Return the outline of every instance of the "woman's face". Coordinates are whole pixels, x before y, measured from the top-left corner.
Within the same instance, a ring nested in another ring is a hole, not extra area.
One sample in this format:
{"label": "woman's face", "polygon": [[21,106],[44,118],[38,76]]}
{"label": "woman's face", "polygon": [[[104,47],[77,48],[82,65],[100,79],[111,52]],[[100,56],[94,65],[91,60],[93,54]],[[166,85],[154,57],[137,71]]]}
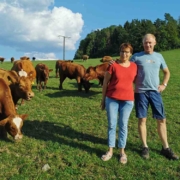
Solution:
{"label": "woman's face", "polygon": [[130,51],[130,48],[122,48],[120,52],[120,60],[126,61],[130,59],[131,55],[132,55]]}

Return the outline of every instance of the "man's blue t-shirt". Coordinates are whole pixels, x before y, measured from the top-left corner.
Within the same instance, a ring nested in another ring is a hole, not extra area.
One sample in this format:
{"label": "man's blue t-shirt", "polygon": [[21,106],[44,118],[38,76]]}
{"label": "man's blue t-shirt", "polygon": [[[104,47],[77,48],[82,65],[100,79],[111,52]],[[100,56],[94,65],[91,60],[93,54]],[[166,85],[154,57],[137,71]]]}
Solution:
{"label": "man's blue t-shirt", "polygon": [[144,52],[139,52],[141,53],[136,53],[131,57],[131,61],[136,63],[138,68],[138,71],[137,76],[135,82],[135,92],[138,93],[142,93],[148,90],[154,90],[158,91],[159,81],[159,73],[160,69],[164,69],[167,68],[167,65],[163,57],[160,53],[154,52],[152,54],[148,54]]}

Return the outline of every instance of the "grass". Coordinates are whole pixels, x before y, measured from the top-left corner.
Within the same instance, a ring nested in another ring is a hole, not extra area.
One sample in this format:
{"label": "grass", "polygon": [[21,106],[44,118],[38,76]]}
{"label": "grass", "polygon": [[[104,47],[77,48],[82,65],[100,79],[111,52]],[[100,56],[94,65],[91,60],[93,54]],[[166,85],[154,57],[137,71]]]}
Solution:
{"label": "grass", "polygon": [[[59,91],[59,79],[55,77],[55,61],[37,61],[33,61],[34,66],[40,62],[46,63],[49,67],[54,69],[50,74],[50,78],[48,82],[48,88],[42,92],[38,92],[34,83],[33,88],[35,96],[31,101],[25,102],[25,105],[19,106],[18,113],[23,114],[27,113],[29,115],[27,119],[24,123],[23,130],[24,137],[21,141],[15,142],[8,136],[9,140],[0,140],[0,168],[1,172],[0,177],[1,180],[60,180],[79,179],[77,180],[94,179],[99,180],[104,179],[108,180],[119,179],[131,180],[158,179],[156,180],[180,179],[180,166],[179,161],[170,161],[159,154],[161,147],[161,143],[157,134],[156,123],[152,118],[150,109],[149,112],[147,125],[148,131],[148,144],[150,148],[150,160],[145,160],[140,157],[141,144],[137,129],[137,121],[134,110],[131,115],[128,126],[129,130],[126,151],[128,158],[128,163],[122,166],[118,161],[118,149],[116,148],[112,159],[107,162],[103,162],[100,158],[102,154],[106,152],[107,148],[107,121],[106,112],[100,110],[101,94],[102,90],[95,79],[93,86],[87,95],[85,91],[77,92],[77,85],[75,80],[66,79],[63,84],[64,90]],[[179,108],[180,96],[180,87],[179,82],[180,72],[179,68],[180,54],[179,50],[162,52],[171,72],[171,78],[166,89],[162,94],[166,111],[167,118],[168,138],[170,146],[176,153],[180,155],[180,122],[179,118],[180,112]],[[100,59],[89,59],[86,63],[75,59],[74,63],[82,64],[86,67],[100,64]],[[8,70],[12,67],[11,63],[5,61],[0,67]],[[49,165],[50,169],[44,172],[42,169],[45,164]]]}

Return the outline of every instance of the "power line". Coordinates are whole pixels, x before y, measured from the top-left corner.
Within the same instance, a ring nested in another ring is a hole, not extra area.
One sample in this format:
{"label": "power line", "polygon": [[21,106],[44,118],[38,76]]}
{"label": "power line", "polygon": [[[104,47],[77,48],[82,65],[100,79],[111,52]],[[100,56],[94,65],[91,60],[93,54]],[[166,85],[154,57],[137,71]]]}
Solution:
{"label": "power line", "polygon": [[63,60],[65,60],[65,39],[68,38],[72,38],[68,36],[58,35],[58,37],[63,37]]}

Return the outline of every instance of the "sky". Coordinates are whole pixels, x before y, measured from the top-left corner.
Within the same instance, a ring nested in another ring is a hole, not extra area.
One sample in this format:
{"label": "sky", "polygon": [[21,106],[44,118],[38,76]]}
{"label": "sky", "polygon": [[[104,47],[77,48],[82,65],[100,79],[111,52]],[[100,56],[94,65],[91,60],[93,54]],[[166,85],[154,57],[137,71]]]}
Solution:
{"label": "sky", "polygon": [[67,60],[73,60],[75,53],[79,47],[80,41],[86,38],[87,34],[98,29],[102,29],[114,25],[124,25],[126,21],[131,22],[134,18],[139,20],[146,19],[151,20],[153,23],[157,18],[164,20],[165,13],[169,13],[174,19],[178,19],[180,17],[179,0],[173,0],[169,1],[161,0],[153,0],[149,1],[141,0],[128,0],[124,1],[118,0],[112,0],[108,1],[102,0],[0,0],[0,57],[4,57],[5,61],[9,61],[12,56],[17,60],[22,56],[34,57],[38,60],[50,60],[63,59],[63,57]]}

